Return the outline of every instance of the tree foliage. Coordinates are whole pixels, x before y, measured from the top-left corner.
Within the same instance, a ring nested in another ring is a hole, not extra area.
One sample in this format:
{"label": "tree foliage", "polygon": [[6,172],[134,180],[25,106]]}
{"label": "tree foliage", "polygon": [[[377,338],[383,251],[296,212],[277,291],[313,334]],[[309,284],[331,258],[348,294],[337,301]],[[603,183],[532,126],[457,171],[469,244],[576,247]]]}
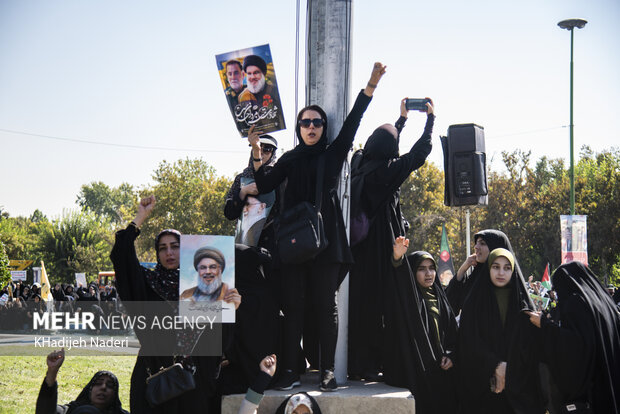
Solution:
{"label": "tree foliage", "polygon": [[184,159],[171,163],[163,161],[153,173],[154,185],[143,190],[141,196],[155,195],[157,203],[149,219],[144,223],[139,241],[140,249],[144,256],[154,260],[153,239],[158,232],[166,228],[174,228],[184,234],[199,234],[230,235],[234,234],[234,222],[228,221],[223,215],[225,196],[232,182],[229,178],[217,176],[215,169],[200,159]]}
{"label": "tree foliage", "polygon": [[110,270],[112,266],[109,257],[112,246],[112,235],[109,229],[109,223],[101,223],[101,218],[91,213],[74,211],[65,211],[60,219],[56,220],[42,232],[39,246],[43,255],[47,270],[54,282],[64,282],[69,283],[75,280],[74,272],[82,272],[94,275],[101,271]]}
{"label": "tree foliage", "polygon": [[6,253],[4,243],[0,241],[0,287],[5,286],[11,279],[10,271],[8,267],[9,261],[8,257]]}
{"label": "tree foliage", "polygon": [[98,181],[87,184],[82,186],[75,202],[81,207],[83,211],[89,211],[108,220],[112,223],[116,224],[120,224],[127,220],[128,213],[135,207],[136,199],[136,193],[131,185],[123,183],[119,186],[114,188],[109,186],[102,182]]}

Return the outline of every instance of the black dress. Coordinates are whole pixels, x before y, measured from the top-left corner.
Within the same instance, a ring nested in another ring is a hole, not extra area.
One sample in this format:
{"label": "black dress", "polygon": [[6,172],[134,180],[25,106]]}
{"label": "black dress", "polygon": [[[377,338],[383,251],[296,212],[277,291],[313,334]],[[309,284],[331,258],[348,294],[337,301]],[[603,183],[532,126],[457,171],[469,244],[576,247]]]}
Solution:
{"label": "black dress", "polygon": [[[540,336],[523,310],[533,310],[534,308],[525,286],[525,282],[515,259],[515,268],[510,281],[504,289],[508,290],[508,298],[505,322],[501,319],[495,286],[491,283],[489,271],[477,277],[463,306],[460,320],[458,358],[459,393],[464,413],[477,413],[500,414],[507,413],[528,414],[545,413],[544,398],[542,394],[539,373],[538,345]],[[491,380],[498,364],[503,361],[507,363],[505,387],[504,391],[498,394],[491,391]]]}
{"label": "black dress", "polygon": [[351,147],[362,116],[372,98],[360,92],[337,137],[328,147],[324,127],[322,136],[315,145],[307,146],[302,142],[294,149],[284,154],[271,170],[267,171],[264,166],[253,173],[260,193],[272,191],[287,179],[286,188],[284,192],[283,212],[304,201],[315,204],[317,171],[321,158],[324,163],[321,210],[328,246],[315,258],[299,265],[283,264],[281,268],[282,280],[282,305],[285,317],[283,334],[284,338],[284,350],[281,367],[290,370],[295,370],[298,362],[297,351],[304,327],[304,317],[307,296],[314,306],[319,334],[322,369],[333,369],[335,348],[337,337],[337,311],[335,293],[353,261],[337,192],[337,187],[343,163]]}
{"label": "black dress", "polygon": [[[437,276],[429,291],[436,299],[436,310],[424,297],[423,290],[416,281],[415,274],[420,263],[427,258],[434,260],[428,252],[413,252],[396,269],[394,276],[396,292],[393,298],[391,321],[400,327],[399,332],[388,330],[395,335],[386,338],[386,364],[385,379],[387,384],[410,389],[415,398],[416,413],[429,414],[457,413],[459,408],[455,383],[456,378],[455,371],[458,363],[456,359],[457,333],[457,323]],[[444,371],[440,366],[443,356],[449,357],[453,363],[453,367]],[[438,312],[436,333],[434,332],[433,311]]]}
{"label": "black dress", "polygon": [[[423,165],[432,148],[431,137],[435,117],[431,113],[428,117],[423,134],[407,153],[398,158],[398,139],[382,128],[378,128],[368,139],[364,149],[364,157],[361,164],[373,163],[377,166],[365,176],[362,201],[365,210],[373,219],[366,238],[352,249],[355,262],[352,268],[349,283],[349,361],[348,370],[351,375],[361,375],[381,371],[382,359],[384,306],[393,301],[394,291],[387,287],[394,282],[387,279],[393,278],[394,269],[391,263],[392,247],[396,237],[406,235],[400,208],[400,187],[413,171]],[[401,117],[395,125],[399,133],[406,119]]]}
{"label": "black dress", "polygon": [[590,403],[594,413],[620,413],[620,318],[617,307],[591,270],[579,262],[573,262],[560,266],[554,273],[552,279],[554,289],[557,293],[560,320],[557,324],[541,317],[542,347],[542,358],[549,368],[551,379],[559,392],[558,401],[552,401],[556,407],[570,403]]}
{"label": "black dress", "polygon": [[[176,338],[174,332],[159,334],[155,342],[145,331],[135,330],[141,345],[131,378],[130,403],[130,411],[135,414],[146,413],[166,413],[209,412],[209,408],[217,406],[219,398],[216,394],[216,379],[218,375],[221,357],[192,357],[195,368],[196,389],[186,393],[155,408],[150,407],[145,397],[147,372],[155,373],[162,367],[167,367],[173,364],[173,356],[145,356],[146,350],[156,346],[160,349],[173,349]],[[178,300],[178,270],[168,271],[159,263],[154,271],[141,267],[135,249],[134,242],[140,231],[131,225],[116,233],[116,240],[111,255],[116,277],[117,293],[130,312],[132,302],[157,302]],[[227,349],[229,345],[226,339],[227,324],[223,324],[223,339],[222,348]],[[166,292],[166,297],[162,297],[162,292]]]}

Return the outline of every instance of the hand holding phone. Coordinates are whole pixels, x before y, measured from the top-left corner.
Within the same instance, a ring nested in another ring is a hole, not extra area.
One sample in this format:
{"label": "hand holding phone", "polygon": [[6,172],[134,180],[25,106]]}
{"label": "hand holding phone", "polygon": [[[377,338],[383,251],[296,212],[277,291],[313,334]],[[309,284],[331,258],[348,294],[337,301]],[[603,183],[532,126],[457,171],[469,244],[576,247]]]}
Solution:
{"label": "hand holding phone", "polygon": [[421,99],[406,99],[405,106],[407,110],[418,110],[423,112],[427,112],[428,108],[426,104],[431,102],[432,101],[428,98],[425,98]]}

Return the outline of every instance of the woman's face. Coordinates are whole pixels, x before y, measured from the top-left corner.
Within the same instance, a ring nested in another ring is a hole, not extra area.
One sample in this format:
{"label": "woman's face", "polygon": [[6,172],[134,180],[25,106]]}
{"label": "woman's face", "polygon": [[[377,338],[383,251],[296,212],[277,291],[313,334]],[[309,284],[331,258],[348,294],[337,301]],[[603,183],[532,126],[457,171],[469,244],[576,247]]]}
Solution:
{"label": "woman's face", "polygon": [[503,287],[507,285],[510,281],[512,276],[512,266],[510,262],[506,257],[500,256],[495,259],[491,266],[490,271],[491,282],[497,287]]}
{"label": "woman's face", "polygon": [[424,259],[418,266],[416,272],[416,280],[419,285],[424,288],[428,288],[432,286],[434,282],[436,275],[436,270],[435,265],[431,259]]}
{"label": "woman's face", "polygon": [[168,270],[174,270],[179,267],[180,249],[180,243],[174,235],[168,234],[164,234],[159,240],[158,247],[157,245],[159,262]]}
{"label": "woman's face", "polygon": [[112,378],[106,375],[102,375],[102,376],[98,378],[92,386],[90,396],[90,400],[93,405],[98,408],[107,408],[113,401],[115,394],[115,384]]}
{"label": "woman's face", "polygon": [[489,253],[489,249],[487,244],[482,237],[478,237],[474,246],[474,252],[476,255],[476,261],[479,263],[484,263],[487,261]]}
{"label": "woman's face", "polygon": [[[300,134],[302,139],[307,146],[311,146],[316,144],[320,139],[323,133],[323,129],[322,118],[320,114],[316,111],[312,110],[306,110],[302,115],[300,119]],[[309,122],[303,120],[313,120],[308,127],[304,126],[303,122]],[[321,126],[316,126],[314,122],[321,122]],[[318,119],[320,121],[314,121]]]}

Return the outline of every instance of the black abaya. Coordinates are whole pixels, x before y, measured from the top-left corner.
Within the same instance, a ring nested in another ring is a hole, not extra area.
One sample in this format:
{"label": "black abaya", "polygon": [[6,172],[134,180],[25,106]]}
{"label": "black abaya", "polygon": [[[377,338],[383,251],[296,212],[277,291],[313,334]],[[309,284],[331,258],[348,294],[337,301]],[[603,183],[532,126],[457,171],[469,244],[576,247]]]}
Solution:
{"label": "black abaya", "polygon": [[[538,370],[537,346],[539,337],[523,310],[530,310],[534,309],[525,286],[525,282],[515,259],[515,264],[511,280],[504,289],[510,289],[505,322],[502,323],[494,286],[491,281],[489,271],[477,277],[463,306],[459,330],[459,390],[464,413],[507,413],[532,414],[545,412]],[[490,382],[498,365],[502,361],[507,363],[505,389],[500,393],[491,392]]]}
{"label": "black abaya", "polygon": [[[156,343],[141,330],[135,330],[141,345],[131,378],[130,401],[131,412],[135,414],[147,413],[162,414],[194,412],[209,413],[209,407],[217,403],[215,378],[218,374],[221,357],[193,357],[192,361],[196,367],[196,389],[185,393],[153,409],[148,405],[145,395],[148,370],[152,373],[158,372],[161,367],[167,367],[173,364],[173,356],[145,356],[145,347],[157,346],[157,349],[173,349],[176,337],[173,331],[164,331],[159,334]],[[121,299],[131,312],[132,302],[178,301],[178,270],[167,270],[159,263],[155,271],[143,268],[137,258],[134,242],[139,233],[135,226],[131,225],[116,233],[116,240],[110,257],[115,269],[117,291]],[[222,348],[227,349],[229,344],[223,341]],[[223,330],[229,329],[224,323]]]}
{"label": "black abaya", "polygon": [[565,405],[569,403],[590,401],[594,413],[620,413],[620,316],[617,308],[608,294],[589,268],[578,262],[572,262],[561,266],[554,272],[552,279],[553,287],[557,293],[560,319],[558,324],[542,317],[541,322],[543,360],[547,363],[553,381],[559,392],[561,401],[554,401],[554,406]]}
{"label": "black abaya", "polygon": [[[415,274],[420,263],[427,257],[434,261],[431,255],[425,252],[413,252],[395,271],[395,290],[398,294],[394,296],[388,321],[395,320],[401,325],[400,336],[390,337],[387,345],[390,358],[386,359],[387,367],[385,375],[386,384],[407,388],[414,394],[416,405],[416,413],[429,414],[458,413],[458,404],[455,383],[455,366],[445,371],[440,366],[443,356],[449,357],[456,366],[457,324],[437,276],[431,288],[437,300],[439,315],[438,325],[439,331],[439,344],[433,339],[431,315],[421,290],[415,279]],[[398,368],[391,369],[391,363],[398,364]]]}
{"label": "black abaya", "polygon": [[[349,365],[348,370],[351,375],[362,375],[376,372],[381,370],[383,363],[381,356],[386,354],[382,349],[384,340],[383,325],[385,306],[391,306],[394,293],[388,286],[394,282],[386,280],[393,277],[394,270],[391,263],[392,246],[396,237],[405,235],[405,227],[400,208],[400,187],[413,171],[423,165],[432,148],[431,135],[435,117],[431,113],[428,117],[423,134],[407,153],[398,158],[398,139],[382,127],[375,130],[365,145],[362,166],[368,163],[374,163],[378,166],[368,173],[364,181],[362,201],[365,210],[373,220],[366,238],[352,249],[355,263],[351,270],[349,286]],[[393,365],[388,362],[388,369]]]}

